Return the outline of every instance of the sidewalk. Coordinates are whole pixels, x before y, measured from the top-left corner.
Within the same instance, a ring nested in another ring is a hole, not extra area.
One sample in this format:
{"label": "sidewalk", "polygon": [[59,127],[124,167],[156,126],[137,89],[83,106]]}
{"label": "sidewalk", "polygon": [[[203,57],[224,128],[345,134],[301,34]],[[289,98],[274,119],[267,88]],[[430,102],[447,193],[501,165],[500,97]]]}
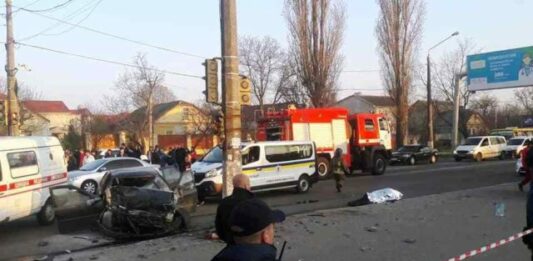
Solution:
{"label": "sidewalk", "polygon": [[[320,211],[292,216],[276,227],[278,248],[284,240],[288,241],[283,260],[447,260],[468,251],[499,240],[521,231],[525,223],[525,206],[526,194],[518,192],[514,183],[478,189],[455,192],[403,200],[393,204],[370,205],[359,207]],[[124,245],[96,249],[58,256],[53,260],[210,260],[224,245],[218,242],[203,240],[200,235],[187,234]],[[530,251],[518,240],[469,260],[529,260]],[[495,205],[498,201],[505,203],[505,217],[495,217]]]}

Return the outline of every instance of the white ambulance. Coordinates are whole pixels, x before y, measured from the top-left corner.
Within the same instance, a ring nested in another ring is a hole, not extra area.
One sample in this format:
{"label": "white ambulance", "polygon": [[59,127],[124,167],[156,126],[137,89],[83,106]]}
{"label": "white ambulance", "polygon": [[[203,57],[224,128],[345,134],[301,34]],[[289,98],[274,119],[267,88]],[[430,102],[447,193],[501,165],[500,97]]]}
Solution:
{"label": "white ambulance", "polygon": [[55,216],[50,199],[49,187],[67,182],[67,172],[64,157],[64,152],[58,139],[54,137],[0,137],[0,223],[14,220],[36,214],[39,223],[45,225],[53,223]]}

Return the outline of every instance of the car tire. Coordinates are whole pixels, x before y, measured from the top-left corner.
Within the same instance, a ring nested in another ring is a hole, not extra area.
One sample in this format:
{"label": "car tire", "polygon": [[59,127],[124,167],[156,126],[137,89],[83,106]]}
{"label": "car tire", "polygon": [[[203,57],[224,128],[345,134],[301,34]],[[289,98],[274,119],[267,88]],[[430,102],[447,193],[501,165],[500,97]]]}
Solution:
{"label": "car tire", "polygon": [[431,164],[435,164],[437,161],[438,160],[436,155],[431,155],[429,159],[429,163]]}
{"label": "car tire", "polygon": [[83,182],[80,187],[82,190],[90,194],[97,194],[98,186],[96,182],[97,181],[91,180],[87,180]]}
{"label": "car tire", "polygon": [[415,165],[416,165],[416,158],[413,156],[412,155],[409,159],[409,160],[408,164],[412,166]]}
{"label": "car tire", "polygon": [[299,178],[296,189],[298,193],[304,193],[308,192],[311,186],[311,184],[308,176],[307,175],[303,175]]}
{"label": "car tire", "polygon": [[476,154],[475,159],[476,162],[480,162],[484,160],[483,159],[482,152],[481,154],[480,152]]}
{"label": "car tire", "polygon": [[500,160],[504,160],[505,159],[505,155],[504,152],[501,152],[498,158]]}
{"label": "car tire", "polygon": [[37,220],[40,225],[48,225],[52,224],[55,220],[55,213],[52,204],[51,199],[48,199],[37,215]]}
{"label": "car tire", "polygon": [[386,161],[383,155],[379,154],[375,154],[372,168],[372,174],[375,175],[381,175],[385,173],[386,167]]}
{"label": "car tire", "polygon": [[323,157],[319,157],[317,161],[317,172],[318,174],[320,179],[325,179],[329,178],[331,173],[330,162],[327,158]]}

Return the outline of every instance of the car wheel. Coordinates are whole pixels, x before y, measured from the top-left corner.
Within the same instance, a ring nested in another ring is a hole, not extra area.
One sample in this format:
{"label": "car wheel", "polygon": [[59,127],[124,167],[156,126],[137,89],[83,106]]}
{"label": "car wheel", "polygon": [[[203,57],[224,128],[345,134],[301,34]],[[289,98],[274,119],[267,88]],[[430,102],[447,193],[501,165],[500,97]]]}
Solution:
{"label": "car wheel", "polygon": [[37,219],[39,224],[42,225],[48,225],[52,224],[55,220],[55,212],[53,208],[52,203],[50,199],[48,199],[37,215]]}
{"label": "car wheel", "polygon": [[305,193],[309,191],[311,184],[307,175],[303,175],[299,178],[297,186],[297,192],[301,193]]}
{"label": "car wheel", "polygon": [[481,153],[477,153],[475,157],[475,159],[477,162],[481,162],[483,159],[483,157]]}
{"label": "car wheel", "polygon": [[435,164],[437,161],[437,156],[436,155],[432,155],[429,160],[430,165],[431,164]]}
{"label": "car wheel", "polygon": [[382,154],[377,154],[375,155],[374,156],[374,162],[372,170],[372,174],[375,175],[383,175],[386,169],[386,161]]}
{"label": "car wheel", "polygon": [[416,160],[414,156],[411,156],[409,159],[409,165],[411,165],[411,166],[416,164]]}
{"label": "car wheel", "polygon": [[321,157],[319,157],[317,161],[317,172],[319,176],[320,179],[324,179],[329,178],[330,174],[330,162],[327,158]]}
{"label": "car wheel", "polygon": [[90,194],[96,194],[97,192],[97,186],[98,186],[96,182],[92,180],[86,180],[88,181],[84,181],[81,185],[81,189]]}
{"label": "car wheel", "polygon": [[498,160],[504,160],[505,159],[505,155],[504,152],[501,152],[498,158],[500,159]]}

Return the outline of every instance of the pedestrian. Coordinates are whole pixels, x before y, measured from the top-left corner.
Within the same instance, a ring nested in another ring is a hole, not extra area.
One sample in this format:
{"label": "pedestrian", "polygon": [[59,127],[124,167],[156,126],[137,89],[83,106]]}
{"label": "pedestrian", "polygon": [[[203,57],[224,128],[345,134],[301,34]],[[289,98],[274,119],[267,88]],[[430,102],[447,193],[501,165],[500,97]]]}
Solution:
{"label": "pedestrian", "polygon": [[235,242],[235,244],[228,245],[217,254],[211,261],[276,261],[277,250],[273,245],[275,235],[274,224],[282,222],[285,218],[285,214],[279,210],[271,210],[266,203],[257,198],[253,198],[242,202],[235,207],[230,217],[231,232]]}
{"label": "pedestrian", "polygon": [[173,157],[176,164],[178,164],[178,166],[181,172],[185,171],[186,169],[186,158],[188,154],[188,152],[186,148],[185,148],[181,145],[179,145],[175,150],[174,155]]}
{"label": "pedestrian", "polygon": [[[229,196],[221,200],[217,209],[215,223],[216,230],[219,238],[228,244],[233,244],[234,242],[231,233],[229,221],[231,212],[235,207],[238,204],[248,199],[254,198],[254,194],[250,190],[251,187],[249,177],[243,174],[239,174],[234,176],[232,181],[234,189],[232,195]],[[204,202],[204,195],[200,196],[203,193],[199,193],[199,202]]]}
{"label": "pedestrian", "polygon": [[156,165],[160,164],[160,155],[161,151],[158,145],[157,144],[152,152],[150,157],[151,161],[152,164]]}
{"label": "pedestrian", "polygon": [[65,162],[67,166],[67,171],[72,171],[78,169],[77,164],[78,166],[76,158],[73,156],[70,150],[66,150],[65,153]]}
{"label": "pedestrian", "polygon": [[111,148],[110,150],[109,148],[104,155],[104,158],[109,158],[113,157],[112,152]]}
{"label": "pedestrian", "polygon": [[191,164],[195,163],[197,161],[197,157],[198,157],[196,152],[194,148],[193,147],[190,151],[190,160]]}
{"label": "pedestrian", "polygon": [[76,161],[77,167],[76,165],[76,169],[79,169],[81,166],[81,154],[79,149],[76,149],[73,154],[74,157]]}
{"label": "pedestrian", "polygon": [[337,192],[341,192],[341,190],[343,186],[343,182],[345,179],[345,175],[349,175],[349,172],[345,166],[343,161],[342,158],[343,151],[341,148],[337,148],[335,151],[333,159],[331,161],[332,170],[333,172],[336,186]]}
{"label": "pedestrian", "polygon": [[522,165],[522,167],[525,171],[525,176],[523,180],[518,184],[518,187],[521,192],[523,192],[523,186],[527,184],[531,181],[531,174],[530,168],[527,161],[527,157],[529,152],[533,146],[533,142],[529,141],[531,140],[526,140],[524,144],[525,148],[520,152],[520,158]]}
{"label": "pedestrian", "polygon": [[81,150],[79,154],[78,161],[79,168],[85,164],[84,160],[85,158],[85,151],[83,150]]}
{"label": "pedestrian", "polygon": [[[533,191],[532,187],[531,178],[529,179],[530,185],[530,189],[528,195],[526,206],[526,226],[523,230],[532,229],[533,227]],[[533,174],[533,149],[530,141],[530,146],[525,157],[526,161],[525,162],[528,169],[530,175]],[[533,235],[530,234],[523,237],[523,241],[528,247],[532,252],[532,261],[533,259]]]}
{"label": "pedestrian", "polygon": [[85,154],[84,158],[83,162],[84,162],[83,164],[85,165],[89,163],[94,161],[95,159],[92,153],[90,152],[92,151],[86,150],[84,156]]}

